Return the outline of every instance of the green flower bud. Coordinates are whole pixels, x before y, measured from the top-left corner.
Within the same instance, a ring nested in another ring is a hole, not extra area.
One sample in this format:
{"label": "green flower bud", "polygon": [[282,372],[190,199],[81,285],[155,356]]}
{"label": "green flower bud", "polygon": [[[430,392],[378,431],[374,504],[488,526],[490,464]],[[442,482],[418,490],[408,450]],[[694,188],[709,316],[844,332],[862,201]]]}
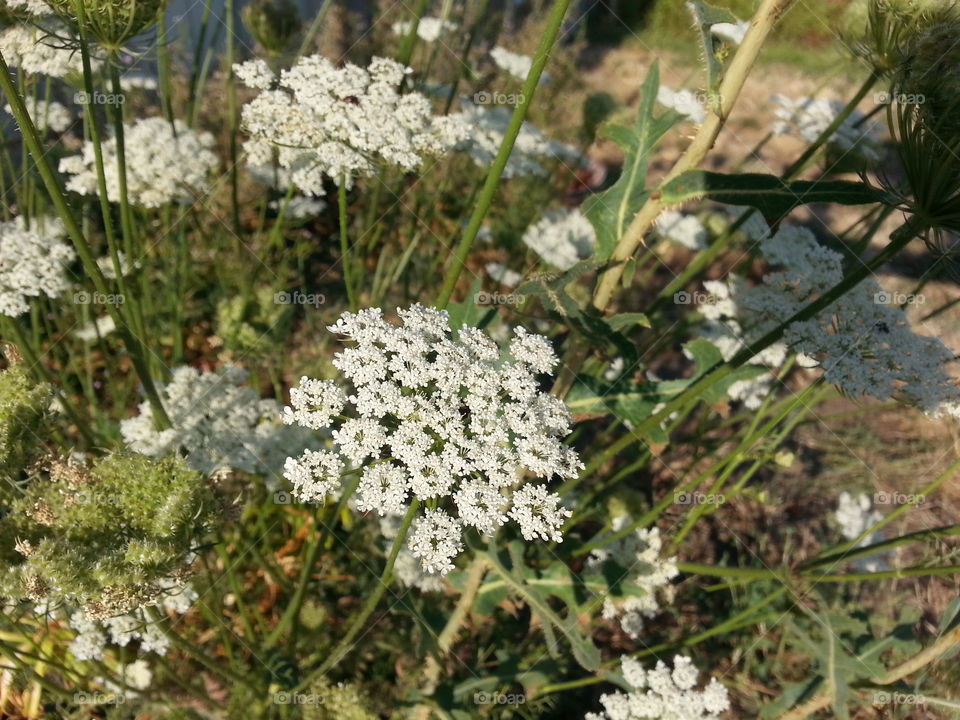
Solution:
{"label": "green flower bud", "polygon": [[107,50],[119,51],[124,44],[132,38],[146,31],[158,22],[166,5],[165,0],[47,0],[54,11],[72,25],[76,26],[81,34],[95,41]]}
{"label": "green flower bud", "polygon": [[286,50],[301,28],[301,20],[296,5],[290,0],[254,0],[243,9],[242,18],[245,26],[258,43],[270,54],[278,54]]}
{"label": "green flower bud", "polygon": [[44,423],[52,397],[51,389],[47,385],[33,383],[21,365],[14,365],[8,369],[0,372],[0,485],[5,493],[12,481],[18,480],[36,455],[41,438],[45,436]]}
{"label": "green flower bud", "polygon": [[895,83],[899,95],[918,105],[925,122],[932,130],[947,136],[947,142],[960,136],[960,115],[957,111],[960,94],[960,11],[955,6],[933,12],[922,14],[920,24],[907,42],[906,57]]}

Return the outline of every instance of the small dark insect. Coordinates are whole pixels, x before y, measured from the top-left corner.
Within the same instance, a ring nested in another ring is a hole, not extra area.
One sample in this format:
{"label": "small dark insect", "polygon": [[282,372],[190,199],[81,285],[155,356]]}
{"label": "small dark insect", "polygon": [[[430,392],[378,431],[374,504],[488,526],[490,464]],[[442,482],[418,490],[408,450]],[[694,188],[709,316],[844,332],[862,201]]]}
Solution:
{"label": "small dark insect", "polygon": [[886,334],[890,333],[889,327],[886,322],[880,321],[875,324],[875,328],[879,331]]}
{"label": "small dark insect", "polygon": [[355,96],[348,96],[342,99],[342,100],[347,103],[355,105],[359,105],[360,103],[359,99]]}

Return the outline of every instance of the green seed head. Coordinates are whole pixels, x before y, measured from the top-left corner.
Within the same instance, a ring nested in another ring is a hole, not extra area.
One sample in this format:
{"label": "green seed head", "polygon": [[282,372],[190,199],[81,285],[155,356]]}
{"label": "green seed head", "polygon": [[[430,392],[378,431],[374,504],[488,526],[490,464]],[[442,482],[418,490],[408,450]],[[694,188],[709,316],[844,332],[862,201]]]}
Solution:
{"label": "green seed head", "polygon": [[276,55],[285,51],[301,29],[301,20],[296,5],[290,0],[254,0],[243,9],[242,18],[245,26],[251,34],[268,53]]}
{"label": "green seed head", "polygon": [[56,13],[79,30],[81,34],[95,41],[108,51],[119,51],[125,43],[132,38],[145,32],[158,22],[166,5],[165,0],[47,0]]}

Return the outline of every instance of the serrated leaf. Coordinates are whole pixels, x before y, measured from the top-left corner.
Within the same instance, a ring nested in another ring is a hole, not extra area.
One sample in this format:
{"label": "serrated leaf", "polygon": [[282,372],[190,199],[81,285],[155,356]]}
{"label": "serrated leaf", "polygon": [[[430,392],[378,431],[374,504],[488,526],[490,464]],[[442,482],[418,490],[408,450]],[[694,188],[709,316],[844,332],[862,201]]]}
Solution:
{"label": "serrated leaf", "polygon": [[847,181],[785,181],[777,176],[757,173],[726,174],[700,170],[690,170],[659,187],[660,201],[667,205],[676,205],[692,200],[706,198],[720,203],[757,208],[767,219],[778,220],[799,206],[814,203],[829,203],[847,205],[858,205],[884,202],[887,198],[885,193],[864,183]]}
{"label": "serrated leaf", "polygon": [[636,214],[647,199],[646,178],[650,153],[664,135],[683,118],[677,111],[669,110],[659,116],[653,116],[659,87],[659,66],[656,61],[650,69],[640,91],[640,98],[636,121],[632,129],[621,126],[606,126],[602,133],[622,148],[625,156],[622,172],[616,183],[605,191],[590,196],[582,205],[582,211],[594,227],[597,237],[596,260],[607,260]]}
{"label": "serrated leaf", "polygon": [[700,39],[707,65],[707,86],[712,97],[716,94],[723,68],[713,49],[713,39],[711,27],[716,24],[724,23],[737,24],[740,20],[727,10],[714,7],[700,0],[690,0],[687,4],[693,15],[695,23],[699,31]]}

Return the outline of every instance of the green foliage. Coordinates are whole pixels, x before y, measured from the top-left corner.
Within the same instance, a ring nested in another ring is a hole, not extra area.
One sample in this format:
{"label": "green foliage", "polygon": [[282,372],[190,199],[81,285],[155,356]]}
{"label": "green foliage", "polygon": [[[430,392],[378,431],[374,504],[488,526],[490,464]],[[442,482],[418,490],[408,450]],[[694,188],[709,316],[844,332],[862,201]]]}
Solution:
{"label": "green foliage", "polygon": [[692,170],[684,173],[660,187],[661,201],[668,205],[676,205],[696,199],[707,199],[722,203],[757,208],[767,219],[779,219],[787,215],[796,207],[807,204],[830,202],[845,205],[858,205],[889,201],[889,195],[864,183],[844,181],[785,181],[774,175],[754,173],[728,174],[699,170]]}
{"label": "green foliage", "polygon": [[12,595],[74,600],[88,605],[95,611],[119,613],[156,596],[159,583],[176,575],[199,540],[211,526],[217,509],[205,480],[178,458],[151,459],[141,455],[118,454],[99,459],[90,467],[54,460],[46,472],[33,479],[22,496],[13,502],[10,514],[0,521],[0,531],[5,543],[19,542],[23,548],[17,571],[23,587]]}
{"label": "green foliage", "polygon": [[613,186],[603,192],[592,195],[583,204],[583,212],[595,229],[597,237],[596,259],[600,261],[608,259],[619,241],[648,196],[645,186],[650,154],[665,134],[679,122],[682,116],[674,110],[669,110],[658,116],[653,116],[659,85],[659,65],[656,61],[649,71],[640,91],[640,101],[634,126],[630,128],[616,125],[603,127],[602,134],[613,141],[623,149],[625,156],[621,176]]}
{"label": "green foliage", "polygon": [[0,497],[5,497],[10,490],[10,484],[21,479],[24,472],[35,456],[42,440],[46,435],[44,423],[52,397],[50,386],[36,383],[29,378],[23,366],[18,364],[0,372]]}
{"label": "green foliage", "polygon": [[241,294],[225,298],[218,303],[216,312],[217,324],[217,332],[224,341],[224,345],[228,350],[244,355],[262,356],[279,345],[290,332],[294,305],[276,302],[276,295],[271,287],[263,286],[253,291],[252,295]]}
{"label": "green foliage", "polygon": [[696,27],[699,32],[699,37],[702,47],[706,65],[707,85],[711,104],[716,106],[716,93],[719,86],[723,68],[723,64],[714,49],[714,40],[711,30],[713,25],[724,23],[736,24],[739,19],[727,10],[714,7],[700,0],[690,0],[688,6],[694,18]]}

